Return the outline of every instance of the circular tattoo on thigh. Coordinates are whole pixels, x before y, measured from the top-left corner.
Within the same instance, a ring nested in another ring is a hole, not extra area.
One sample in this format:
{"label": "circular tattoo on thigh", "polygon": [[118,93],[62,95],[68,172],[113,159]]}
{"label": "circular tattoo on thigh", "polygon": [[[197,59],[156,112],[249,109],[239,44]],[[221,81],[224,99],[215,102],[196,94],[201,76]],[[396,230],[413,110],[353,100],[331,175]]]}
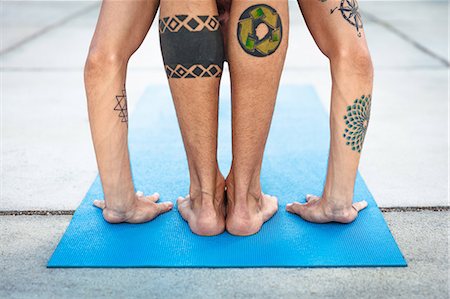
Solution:
{"label": "circular tattoo on thigh", "polygon": [[258,57],[264,57],[274,53],[281,43],[282,35],[282,25],[280,16],[274,8],[264,4],[260,4],[258,5],[253,5],[245,10],[240,17],[237,30],[237,36],[242,49],[249,54]]}
{"label": "circular tattoo on thigh", "polygon": [[360,99],[356,99],[353,104],[348,106],[346,116],[345,114],[344,119],[346,126],[343,136],[346,140],[346,145],[350,146],[352,150],[356,151],[360,153],[362,148],[368,125],[370,117],[371,101],[371,95],[366,96],[362,95]]}

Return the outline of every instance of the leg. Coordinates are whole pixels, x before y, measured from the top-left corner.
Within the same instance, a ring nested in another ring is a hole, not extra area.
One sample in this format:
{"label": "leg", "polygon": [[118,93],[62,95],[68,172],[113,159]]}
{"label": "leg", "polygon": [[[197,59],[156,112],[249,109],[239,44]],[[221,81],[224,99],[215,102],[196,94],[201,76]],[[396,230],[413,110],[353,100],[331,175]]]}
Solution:
{"label": "leg", "polygon": [[263,224],[275,214],[278,208],[277,198],[263,194],[261,190],[260,174],[263,155],[273,113],[278,87],[287,49],[289,24],[287,0],[279,1],[272,0],[254,1],[245,1],[237,0],[232,2],[228,28],[227,49],[231,75],[232,91],[232,120],[233,158],[231,170],[227,178],[227,198],[228,198],[226,227],[231,234],[240,235],[249,235],[257,233]]}
{"label": "leg", "polygon": [[324,2],[314,1],[299,1],[299,5],[314,39],[321,50],[330,59],[332,78],[331,113],[330,118],[331,134],[330,149],[326,183],[321,197],[307,195],[308,204],[302,205],[296,202],[287,206],[287,210],[297,214],[309,221],[323,223],[332,221],[346,223],[352,222],[357,216],[358,211],[366,207],[367,203],[363,201],[352,204],[353,198],[354,185],[362,147],[370,115],[373,74],[372,64],[356,0],[350,0],[342,2],[338,0],[329,0]]}
{"label": "leg", "polygon": [[111,1],[105,0],[102,5],[101,11],[85,67],[85,83],[92,136],[99,170],[105,197],[105,201],[94,201],[95,205],[103,209],[104,219],[111,223],[126,222],[138,223],[151,220],[159,214],[171,209],[172,203],[156,204],[158,194],[146,197],[139,193],[135,193],[130,166],[127,140],[128,128],[128,122],[125,81],[128,60],[141,44],[150,27],[160,1],[147,0],[127,1]]}
{"label": "leg", "polygon": [[192,232],[201,235],[216,235],[222,233],[225,228],[224,192],[225,186],[224,179],[218,168],[217,155],[218,107],[219,84],[223,65],[223,43],[219,24],[217,7],[215,0],[177,1],[170,0],[161,0],[160,29],[161,48],[165,67],[186,151],[190,175],[190,186],[189,195],[184,198],[180,197],[177,202],[179,212],[188,223]]}

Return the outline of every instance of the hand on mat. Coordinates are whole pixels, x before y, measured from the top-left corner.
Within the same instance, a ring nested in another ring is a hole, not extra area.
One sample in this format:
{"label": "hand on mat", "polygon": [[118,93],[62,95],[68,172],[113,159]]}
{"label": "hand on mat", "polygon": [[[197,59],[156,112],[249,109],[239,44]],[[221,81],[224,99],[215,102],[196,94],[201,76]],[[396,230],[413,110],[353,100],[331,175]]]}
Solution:
{"label": "hand on mat", "polygon": [[305,220],[310,222],[319,223],[337,222],[342,223],[349,223],[355,220],[358,215],[358,212],[367,207],[367,201],[362,201],[351,204],[353,205],[347,209],[341,209],[337,211],[332,205],[328,203],[320,197],[313,195],[307,195],[306,198],[307,203],[303,204],[296,202],[287,205],[286,208],[287,211],[298,215]]}
{"label": "hand on mat", "polygon": [[144,223],[152,220],[161,214],[167,212],[171,210],[174,205],[170,202],[156,203],[159,199],[159,194],[157,193],[149,196],[145,196],[142,192],[138,191],[135,196],[134,203],[131,208],[125,211],[120,211],[111,209],[107,207],[104,200],[94,200],[93,205],[103,210],[103,216],[106,221],[110,223],[121,223],[125,222],[130,223]]}

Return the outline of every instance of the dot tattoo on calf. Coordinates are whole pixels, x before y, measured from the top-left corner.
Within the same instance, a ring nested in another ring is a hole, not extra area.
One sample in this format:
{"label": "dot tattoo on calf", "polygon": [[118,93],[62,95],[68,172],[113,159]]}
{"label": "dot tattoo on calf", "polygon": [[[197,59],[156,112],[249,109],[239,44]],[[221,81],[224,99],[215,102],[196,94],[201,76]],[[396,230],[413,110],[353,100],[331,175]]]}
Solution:
{"label": "dot tattoo on calf", "polygon": [[370,117],[371,103],[371,95],[366,95],[368,96],[363,95],[358,99],[355,100],[352,105],[347,106],[347,112],[343,118],[345,122],[346,127],[344,131],[343,136],[346,141],[346,145],[350,146],[353,151],[360,153],[362,149],[363,144],[367,130]]}

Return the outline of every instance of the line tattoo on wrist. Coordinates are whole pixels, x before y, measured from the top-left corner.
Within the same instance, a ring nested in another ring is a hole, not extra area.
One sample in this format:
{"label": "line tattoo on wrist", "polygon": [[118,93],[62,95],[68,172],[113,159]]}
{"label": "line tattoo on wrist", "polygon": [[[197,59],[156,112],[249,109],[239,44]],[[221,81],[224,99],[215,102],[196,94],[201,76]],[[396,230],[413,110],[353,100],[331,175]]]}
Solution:
{"label": "line tattoo on wrist", "polygon": [[116,102],[116,104],[114,108],[114,111],[118,111],[119,113],[118,115],[121,120],[121,122],[128,123],[128,117],[127,102],[127,98],[125,86],[122,90],[122,94],[118,95],[115,96]]}
{"label": "line tattoo on wrist", "polygon": [[240,16],[237,28],[237,37],[240,45],[245,52],[253,56],[260,57],[264,57],[270,55],[276,51],[280,44],[282,39],[282,27],[281,18],[275,9],[268,5],[264,4],[259,4],[248,7]]}
{"label": "line tattoo on wrist", "polygon": [[[360,29],[364,28],[363,27],[363,24],[361,16],[359,10],[359,5],[357,1],[358,0],[341,0],[340,5],[332,9],[330,9],[330,15],[334,13],[336,10],[340,11],[343,18],[350,24],[356,28],[358,37],[362,36]],[[322,1],[324,0],[319,0],[322,2],[326,2],[328,0]]]}
{"label": "line tattoo on wrist", "polygon": [[371,104],[371,94],[367,95],[362,95],[361,98],[355,100],[352,105],[347,106],[347,111],[343,118],[345,122],[346,127],[344,131],[343,136],[346,141],[346,145],[350,146],[353,151],[360,153],[362,149],[370,118]]}
{"label": "line tattoo on wrist", "polygon": [[159,18],[159,28],[161,48],[166,74],[168,79],[187,78],[200,78],[204,77],[221,78],[224,59],[224,51],[222,35],[220,31],[219,16],[215,16],[201,15],[197,16],[181,15],[173,15]]}

